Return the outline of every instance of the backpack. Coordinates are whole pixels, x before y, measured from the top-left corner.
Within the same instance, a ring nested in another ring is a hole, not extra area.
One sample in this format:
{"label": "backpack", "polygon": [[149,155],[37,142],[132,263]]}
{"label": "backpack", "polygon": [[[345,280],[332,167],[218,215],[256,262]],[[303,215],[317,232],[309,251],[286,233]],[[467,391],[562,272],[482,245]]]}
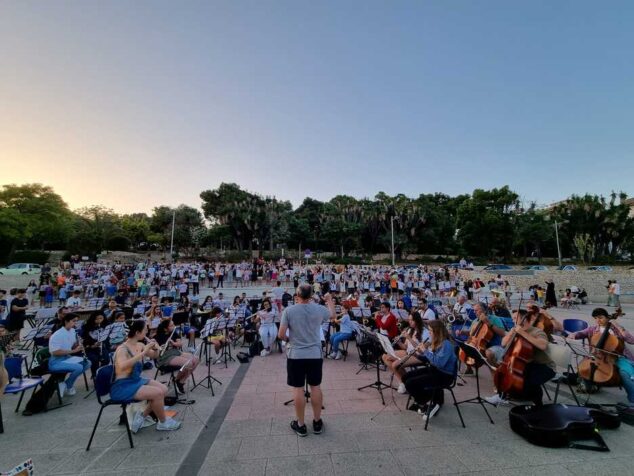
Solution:
{"label": "backpack", "polygon": [[56,391],[59,382],[63,380],[66,374],[62,374],[60,375],[53,375],[44,382],[40,388],[35,391],[26,405],[25,409],[22,413],[23,415],[28,416],[46,411],[48,402]]}
{"label": "backpack", "polygon": [[249,355],[252,357],[259,355],[264,348],[262,342],[258,340],[254,342],[249,346]]}

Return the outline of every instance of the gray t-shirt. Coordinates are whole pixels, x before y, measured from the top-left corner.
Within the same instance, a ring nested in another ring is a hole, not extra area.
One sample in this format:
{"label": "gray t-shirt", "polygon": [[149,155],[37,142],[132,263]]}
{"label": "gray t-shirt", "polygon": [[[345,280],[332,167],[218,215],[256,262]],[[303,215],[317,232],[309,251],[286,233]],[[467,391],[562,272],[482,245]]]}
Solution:
{"label": "gray t-shirt", "polygon": [[327,307],[314,303],[307,304],[297,304],[289,306],[283,311],[281,324],[288,326],[289,340],[287,347],[287,357],[290,359],[318,359],[322,358],[321,340],[321,325],[330,320],[330,312]]}

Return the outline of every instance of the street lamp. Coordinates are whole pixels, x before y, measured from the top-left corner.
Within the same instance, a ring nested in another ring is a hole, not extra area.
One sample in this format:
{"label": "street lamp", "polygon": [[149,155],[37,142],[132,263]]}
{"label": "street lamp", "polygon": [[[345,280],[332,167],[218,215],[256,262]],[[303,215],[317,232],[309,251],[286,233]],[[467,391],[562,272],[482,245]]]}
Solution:
{"label": "street lamp", "polygon": [[171,237],[170,246],[170,259],[173,264],[174,259],[173,250],[174,239],[175,225],[175,219],[176,209],[173,210]]}
{"label": "street lamp", "polygon": [[391,243],[392,263],[393,268],[395,265],[395,257],[394,236],[394,220],[399,220],[399,218],[395,216],[391,216],[390,218],[391,228]]}
{"label": "street lamp", "polygon": [[558,233],[558,222],[555,220],[554,224],[556,237],[556,242],[558,255],[558,259],[559,267],[563,266],[562,265],[561,251],[560,248]]}

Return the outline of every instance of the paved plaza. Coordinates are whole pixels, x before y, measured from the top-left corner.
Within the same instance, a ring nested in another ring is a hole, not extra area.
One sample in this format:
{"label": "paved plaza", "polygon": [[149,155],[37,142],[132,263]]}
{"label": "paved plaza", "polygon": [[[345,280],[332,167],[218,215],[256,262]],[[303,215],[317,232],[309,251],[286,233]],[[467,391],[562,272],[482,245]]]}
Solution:
{"label": "paved plaza", "polygon": [[[630,459],[634,445],[634,428],[624,424],[619,429],[601,432],[612,452],[606,453],[569,449],[550,449],[533,446],[511,431],[508,422],[508,406],[488,407],[496,424],[489,423],[482,409],[475,405],[461,405],[467,428],[462,428],[449,396],[444,407],[431,421],[427,432],[421,417],[405,409],[407,397],[388,390],[385,394],[387,406],[383,407],[375,389],[356,390],[376,380],[376,370],[363,370],[357,374],[359,363],[356,347],[351,343],[347,362],[327,360],[324,365],[325,433],[299,438],[289,429],[294,407],[283,405],[291,396],[286,384],[285,357],[277,352],[265,358],[257,357],[247,364],[212,365],[212,374],[224,384],[214,386],[215,398],[207,389],[199,388],[190,393],[196,403],[186,412],[183,427],[177,432],[158,432],[152,427],[141,430],[134,438],[135,448],[130,450],[124,426],[118,425],[118,407],[106,409],[90,452],[84,451],[98,411],[95,395],[85,399],[84,385],[79,383],[77,396],[64,398],[73,405],[46,413],[27,417],[13,412],[18,397],[6,395],[2,401],[5,431],[0,437],[0,470],[6,470],[32,457],[37,475],[79,474],[102,475],[230,475],[350,474],[413,475],[424,474],[569,475],[632,474]],[[455,388],[458,400],[475,396],[475,379],[467,375],[465,384]],[[617,389],[608,389],[593,397],[594,401],[616,402],[625,400],[625,394]],[[588,316],[593,306],[588,305],[579,310],[556,310],[552,313],[559,318]],[[634,306],[627,306],[619,322],[631,331],[634,327]],[[483,370],[481,381],[484,395],[491,394],[491,376]],[[196,379],[204,377],[208,369],[203,364],[196,371]],[[186,409],[177,405],[178,419]],[[382,380],[388,382],[388,373],[381,372]],[[566,390],[562,402],[571,402]],[[312,416],[308,406],[307,422]],[[153,377],[153,370],[144,374]],[[207,423],[206,429],[198,419]]]}

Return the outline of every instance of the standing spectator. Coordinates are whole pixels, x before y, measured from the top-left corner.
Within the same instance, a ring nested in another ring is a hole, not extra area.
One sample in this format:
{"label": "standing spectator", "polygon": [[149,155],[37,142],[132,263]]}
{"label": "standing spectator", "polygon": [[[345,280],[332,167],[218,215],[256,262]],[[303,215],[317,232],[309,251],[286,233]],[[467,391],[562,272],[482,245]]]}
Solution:
{"label": "standing spectator", "polygon": [[549,279],[545,281],[547,285],[546,290],[546,294],[545,303],[547,307],[557,307],[557,298],[555,292],[555,283]]}
{"label": "standing spectator", "polygon": [[24,326],[24,322],[26,319],[26,311],[28,308],[28,300],[26,297],[26,289],[18,289],[15,297],[10,302],[9,308],[8,323],[7,329],[11,332],[20,331]]}

